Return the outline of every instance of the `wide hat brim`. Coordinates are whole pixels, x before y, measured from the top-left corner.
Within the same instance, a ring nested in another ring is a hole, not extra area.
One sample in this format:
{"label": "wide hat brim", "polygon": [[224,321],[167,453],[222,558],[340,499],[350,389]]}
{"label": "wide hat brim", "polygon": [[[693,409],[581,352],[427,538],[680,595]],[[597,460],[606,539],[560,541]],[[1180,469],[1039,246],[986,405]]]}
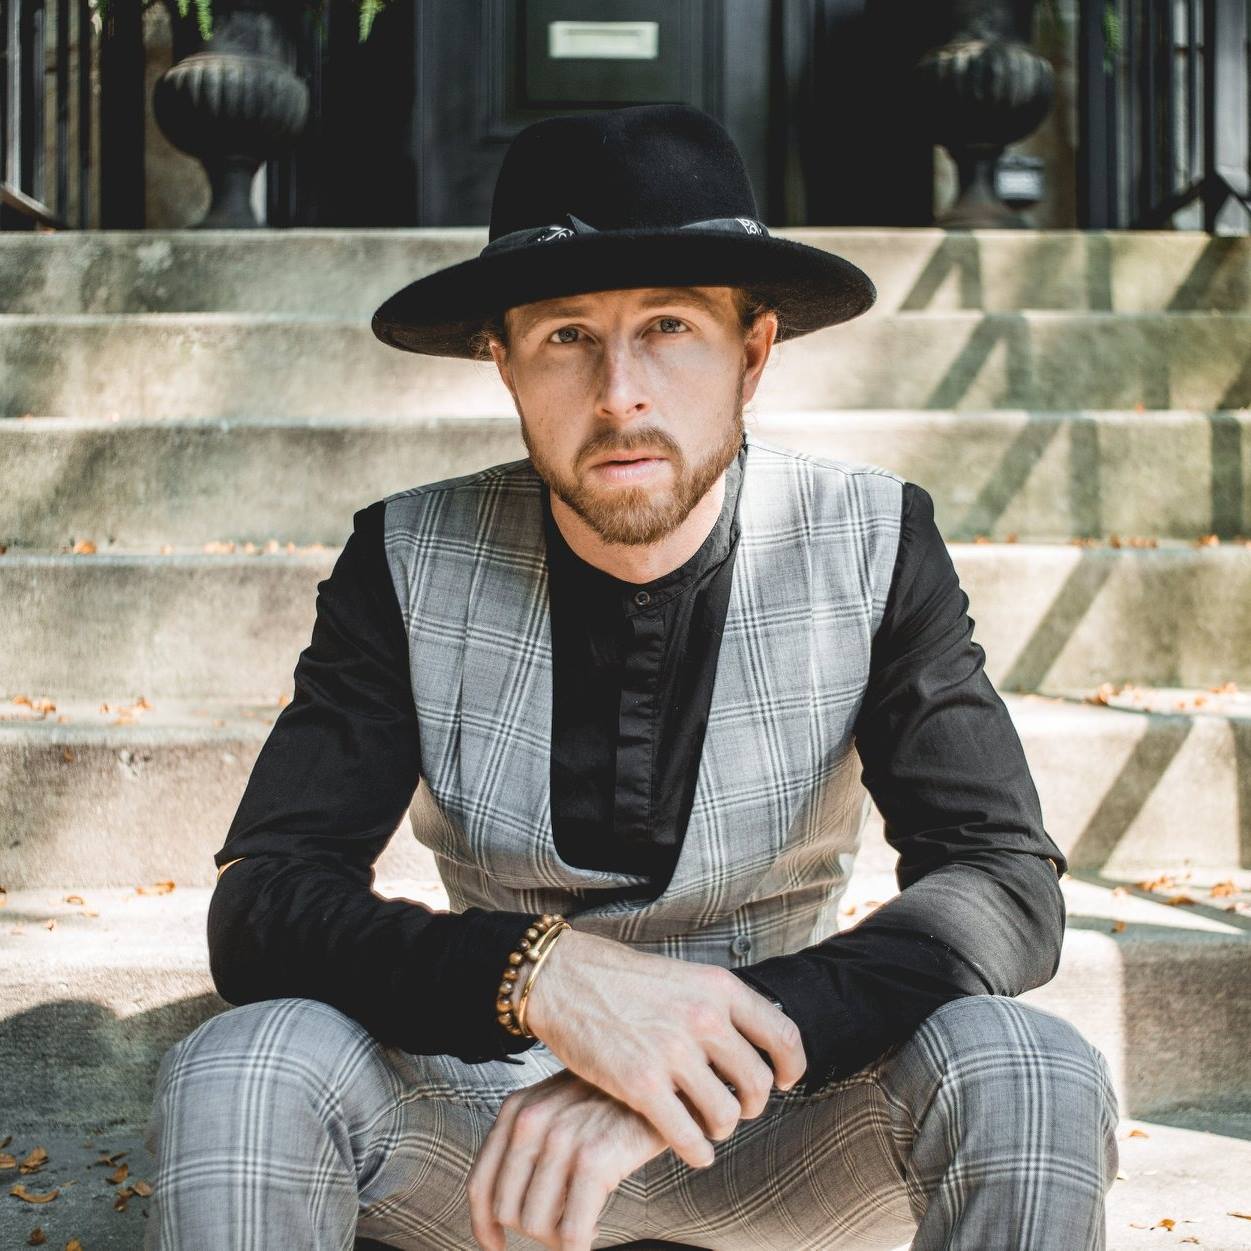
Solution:
{"label": "wide hat brim", "polygon": [[575,234],[549,243],[473,258],[417,279],[392,295],[375,311],[371,324],[374,333],[383,343],[410,352],[473,359],[472,338],[489,318],[510,307],[541,300],[601,290],[682,285],[748,287],[778,307],[778,342],[853,319],[872,307],[878,294],[872,280],[856,264],[834,253],[790,239],[679,227],[653,227]]}

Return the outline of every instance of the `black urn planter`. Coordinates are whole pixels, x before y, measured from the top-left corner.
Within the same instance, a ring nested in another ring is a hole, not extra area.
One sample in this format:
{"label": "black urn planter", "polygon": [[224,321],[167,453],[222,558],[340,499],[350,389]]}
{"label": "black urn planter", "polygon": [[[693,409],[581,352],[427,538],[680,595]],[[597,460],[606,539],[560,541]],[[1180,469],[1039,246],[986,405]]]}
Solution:
{"label": "black urn planter", "polygon": [[1006,146],[1031,134],[1049,113],[1054,100],[1054,74],[1049,62],[1029,46],[1036,0],[951,0],[948,40],[924,53],[912,69],[917,111],[933,138],[950,152],[958,170],[959,190],[953,206],[936,218],[936,225],[952,229],[1023,227],[1027,224],[1000,200],[994,188],[994,169]]}
{"label": "black urn planter", "polygon": [[297,30],[290,0],[214,0],[212,37],[205,43],[199,34],[193,8],[184,19],[173,0],[166,0],[173,25],[174,64],[156,81],[152,111],[161,130],[176,147],[200,160],[209,178],[212,198],[207,214],[194,228],[247,228],[260,226],[251,206],[251,185],[260,163],[283,155],[296,143],[306,123],[309,106],[309,88],[292,69]]}

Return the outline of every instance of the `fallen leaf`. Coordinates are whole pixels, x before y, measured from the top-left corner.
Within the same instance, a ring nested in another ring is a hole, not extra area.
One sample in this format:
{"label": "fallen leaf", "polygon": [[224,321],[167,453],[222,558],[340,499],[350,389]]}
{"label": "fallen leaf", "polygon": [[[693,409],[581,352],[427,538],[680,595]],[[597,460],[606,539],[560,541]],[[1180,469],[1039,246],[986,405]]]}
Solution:
{"label": "fallen leaf", "polygon": [[[6,1135],[0,1142],[0,1150],[6,1148],[12,1141],[12,1135]],[[0,892],[2,892],[4,888],[0,888]]]}
{"label": "fallen leaf", "polygon": [[65,1251],[83,1251],[83,1247],[80,1241],[76,1238],[72,1238],[66,1243]]}
{"label": "fallen leaf", "polygon": [[97,552],[96,544],[90,540],[83,539],[74,543],[72,552],[76,554],[89,554]]}
{"label": "fallen leaf", "polygon": [[1138,1137],[1145,1138],[1151,1137],[1148,1133],[1138,1128],[1133,1128],[1127,1136],[1127,1137],[1132,1138]]}
{"label": "fallen leaf", "polygon": [[69,895],[64,898],[64,902],[68,904],[82,906],[86,904],[84,898],[75,894],[73,895]]}
{"label": "fallen leaf", "polygon": [[1185,894],[1179,894],[1170,897],[1163,901],[1167,906],[1192,905],[1196,905],[1197,901],[1193,898]]}
{"label": "fallen leaf", "polygon": [[1200,1240],[1193,1235],[1189,1235],[1178,1240],[1181,1243],[1188,1243],[1199,1244]]}
{"label": "fallen leaf", "polygon": [[41,1204],[53,1201],[60,1194],[60,1188],[55,1189],[50,1192],[38,1193],[28,1190],[26,1186],[20,1183],[10,1187],[10,1195],[31,1203]]}
{"label": "fallen leaf", "polygon": [[1111,928],[1111,933],[1118,933],[1124,931],[1126,927],[1126,922],[1121,919],[1117,919]]}
{"label": "fallen leaf", "polygon": [[57,922],[54,918],[50,918],[44,922],[44,927],[50,931],[55,930]]}
{"label": "fallen leaf", "polygon": [[1162,1218],[1153,1228],[1158,1228],[1162,1227],[1170,1230],[1175,1227],[1176,1221],[1169,1218]]}
{"label": "fallen leaf", "polygon": [[1239,890],[1232,879],[1228,879],[1221,882],[1215,883],[1210,889],[1210,894],[1215,897],[1221,897],[1235,894]]}
{"label": "fallen leaf", "polygon": [[1244,1219],[1251,1220],[1251,1212],[1247,1212],[1234,1210],[1227,1213],[1228,1215]]}
{"label": "fallen leaf", "polygon": [[132,1183],[133,1192],[140,1197],[150,1197],[153,1192],[153,1188],[150,1183],[144,1180],[137,1180]]}
{"label": "fallen leaf", "polygon": [[139,894],[146,895],[163,895],[172,892],[175,888],[175,882],[172,880],[163,880],[147,886],[138,886],[136,889]]}
{"label": "fallen leaf", "polygon": [[0,1154],[0,1170],[12,1169],[17,1167],[17,1162],[16,1157],[10,1154]]}
{"label": "fallen leaf", "polygon": [[49,1157],[45,1147],[37,1146],[20,1162],[19,1171],[23,1174],[33,1173],[42,1168],[47,1162]]}
{"label": "fallen leaf", "polygon": [[44,1232],[41,1227],[36,1226],[31,1232],[27,1240],[27,1245],[35,1246],[45,1244],[47,1240]]}
{"label": "fallen leaf", "polygon": [[63,762],[74,762],[76,759],[76,754],[69,746],[62,749]]}
{"label": "fallen leaf", "polygon": [[112,1184],[119,1185],[129,1176],[129,1167],[127,1163],[123,1162],[109,1175],[107,1180]]}

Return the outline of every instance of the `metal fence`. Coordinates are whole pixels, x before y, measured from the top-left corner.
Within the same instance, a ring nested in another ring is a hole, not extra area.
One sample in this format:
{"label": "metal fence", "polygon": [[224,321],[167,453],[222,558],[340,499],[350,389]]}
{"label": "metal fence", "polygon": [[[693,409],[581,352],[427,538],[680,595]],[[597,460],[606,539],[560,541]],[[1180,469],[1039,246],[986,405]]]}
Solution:
{"label": "metal fence", "polygon": [[1084,228],[1195,229],[1221,234],[1251,233],[1251,51],[1248,47],[1248,0],[1082,0],[1080,7],[1078,221]]}

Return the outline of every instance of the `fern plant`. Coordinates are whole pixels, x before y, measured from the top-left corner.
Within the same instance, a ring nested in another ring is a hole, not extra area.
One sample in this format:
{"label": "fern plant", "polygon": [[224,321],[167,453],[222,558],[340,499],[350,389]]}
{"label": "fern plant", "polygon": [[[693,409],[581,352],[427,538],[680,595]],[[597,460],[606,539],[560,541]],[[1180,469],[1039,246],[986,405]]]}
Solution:
{"label": "fern plant", "polygon": [[[186,18],[194,5],[198,31],[206,42],[212,37],[213,29],[212,0],[175,0],[179,15]],[[385,0],[355,0],[359,13],[358,41],[363,43],[369,35],[374,20],[385,4]],[[99,31],[111,5],[115,0],[90,0],[95,29]],[[309,7],[320,13],[327,0],[308,0]],[[144,11],[161,0],[141,0]]]}

